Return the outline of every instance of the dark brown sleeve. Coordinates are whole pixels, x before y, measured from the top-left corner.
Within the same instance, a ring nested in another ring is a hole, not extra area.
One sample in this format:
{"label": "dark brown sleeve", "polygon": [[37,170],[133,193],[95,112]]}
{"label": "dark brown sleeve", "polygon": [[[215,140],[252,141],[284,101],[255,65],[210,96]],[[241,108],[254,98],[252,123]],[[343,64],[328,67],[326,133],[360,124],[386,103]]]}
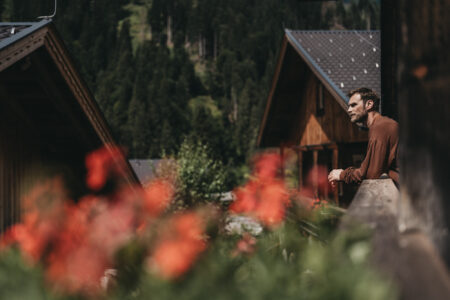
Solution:
{"label": "dark brown sleeve", "polygon": [[384,168],[387,163],[385,160],[387,148],[386,141],[381,140],[376,137],[369,140],[366,156],[364,160],[361,164],[360,168],[349,167],[342,172],[339,179],[348,184],[353,183],[359,183],[365,179],[375,179],[380,177]]}

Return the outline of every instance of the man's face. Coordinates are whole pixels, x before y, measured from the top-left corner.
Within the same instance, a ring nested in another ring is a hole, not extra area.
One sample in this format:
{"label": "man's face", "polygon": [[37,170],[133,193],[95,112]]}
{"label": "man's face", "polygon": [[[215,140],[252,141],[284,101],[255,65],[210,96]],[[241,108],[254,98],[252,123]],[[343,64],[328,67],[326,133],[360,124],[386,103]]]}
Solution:
{"label": "man's face", "polygon": [[364,122],[367,118],[368,113],[366,109],[365,108],[363,100],[361,98],[360,94],[356,93],[356,94],[352,95],[349,101],[349,105],[347,111],[350,117],[350,121],[353,123],[357,123]]}

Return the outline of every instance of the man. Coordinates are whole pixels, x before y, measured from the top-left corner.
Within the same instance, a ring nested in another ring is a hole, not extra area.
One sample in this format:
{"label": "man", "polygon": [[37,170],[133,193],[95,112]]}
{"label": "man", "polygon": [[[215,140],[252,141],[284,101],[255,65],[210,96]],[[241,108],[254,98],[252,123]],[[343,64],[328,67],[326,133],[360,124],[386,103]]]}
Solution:
{"label": "man", "polygon": [[378,179],[384,172],[398,184],[397,150],[398,144],[398,123],[390,118],[382,116],[378,111],[379,107],[380,99],[376,93],[372,90],[367,88],[360,88],[350,92],[348,95],[350,98],[348,108],[348,113],[352,122],[369,128],[369,138],[366,156],[364,160],[359,168],[350,167],[344,170],[340,169],[335,169],[330,172],[327,179],[334,185],[336,181],[343,181],[348,184],[353,183],[359,183],[365,179]]}

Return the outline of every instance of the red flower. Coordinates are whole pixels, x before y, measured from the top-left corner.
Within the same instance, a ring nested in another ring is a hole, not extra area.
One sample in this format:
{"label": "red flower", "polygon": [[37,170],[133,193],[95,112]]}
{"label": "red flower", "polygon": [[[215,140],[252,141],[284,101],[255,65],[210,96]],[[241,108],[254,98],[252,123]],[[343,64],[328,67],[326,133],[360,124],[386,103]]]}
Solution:
{"label": "red flower", "polygon": [[54,178],[34,187],[28,195],[23,198],[23,223],[12,226],[5,234],[5,240],[1,243],[5,245],[17,243],[25,256],[28,259],[32,262],[39,260],[51,241],[55,236],[64,220],[64,202],[68,201],[66,195],[62,182],[60,178]]}
{"label": "red flower", "polygon": [[95,247],[86,243],[82,242],[75,247],[71,248],[69,252],[54,252],[49,258],[49,263],[46,272],[47,277],[53,284],[56,289],[63,290],[70,293],[79,292],[89,295],[95,295],[101,293],[101,287],[100,282],[105,270],[111,267],[110,261]]}
{"label": "red flower", "polygon": [[166,209],[172,199],[174,192],[173,186],[168,182],[164,180],[155,180],[148,185],[145,189],[144,202],[144,208],[147,214],[153,217],[157,216]]}
{"label": "red flower", "polygon": [[88,187],[92,189],[97,191],[101,189],[106,183],[108,179],[112,176],[120,176],[125,173],[125,159],[121,149],[117,147],[103,147],[87,155],[86,160],[86,165],[88,173],[86,180]]}
{"label": "red flower", "polygon": [[230,210],[235,213],[250,212],[254,211],[257,205],[258,201],[258,190],[259,186],[257,181],[250,181],[243,187],[239,188],[234,192],[236,199],[230,206]]}
{"label": "red flower", "polygon": [[148,262],[150,269],[156,269],[161,276],[167,279],[175,278],[185,273],[191,266],[201,252],[205,250],[206,244],[203,238],[204,230],[203,220],[196,213],[187,213],[173,217],[169,225],[168,234],[161,238]]}
{"label": "red flower", "polygon": [[267,154],[261,156],[255,164],[254,178],[243,187],[238,189],[235,193],[236,199],[230,206],[230,211],[237,213],[246,213],[254,215],[267,226],[274,226],[283,221],[286,207],[289,203],[289,198],[288,193],[282,181],[276,178],[278,170],[281,164],[281,160],[278,154]]}
{"label": "red flower", "polygon": [[125,205],[121,203],[112,203],[114,204],[109,204],[92,219],[89,225],[89,231],[87,236],[89,239],[89,243],[99,249],[107,257],[112,259],[115,252],[131,240],[136,228],[136,212],[133,206]]}
{"label": "red flower", "polygon": [[248,254],[246,255],[252,254],[255,250],[255,246],[257,241],[256,238],[247,233],[245,233],[242,238],[238,242],[235,249],[233,250],[232,255],[234,257],[240,254]]}
{"label": "red flower", "polygon": [[[79,292],[90,295],[97,294],[101,291],[100,286],[100,280],[105,270],[111,267],[112,261],[111,255],[107,250],[112,245],[117,246],[117,243],[111,242],[110,239],[122,239],[121,235],[113,236],[116,232],[112,230],[110,224],[104,224],[106,229],[100,230],[100,220],[107,215],[113,218],[114,214],[109,214],[108,206],[106,202],[94,197],[85,197],[76,205],[66,206],[66,222],[55,239],[52,250],[49,254],[46,260],[46,277],[56,288],[69,292]],[[102,240],[96,240],[102,232],[105,235]]]}
{"label": "red flower", "polygon": [[306,179],[306,185],[312,188],[317,188],[318,195],[315,196],[317,196],[321,195],[326,197],[325,193],[329,191],[331,191],[331,185],[329,184],[328,177],[328,171],[326,167],[324,166],[320,166],[320,165],[312,168],[309,172]]}
{"label": "red flower", "polygon": [[261,180],[271,180],[276,177],[279,170],[281,166],[281,159],[280,155],[273,153],[267,153],[263,154],[257,158],[254,169],[254,175]]}
{"label": "red flower", "polygon": [[280,223],[284,220],[285,210],[286,206],[289,205],[289,199],[288,194],[283,184],[275,181],[265,185],[260,190],[260,194],[261,200],[255,210],[256,216],[267,226],[274,226]]}

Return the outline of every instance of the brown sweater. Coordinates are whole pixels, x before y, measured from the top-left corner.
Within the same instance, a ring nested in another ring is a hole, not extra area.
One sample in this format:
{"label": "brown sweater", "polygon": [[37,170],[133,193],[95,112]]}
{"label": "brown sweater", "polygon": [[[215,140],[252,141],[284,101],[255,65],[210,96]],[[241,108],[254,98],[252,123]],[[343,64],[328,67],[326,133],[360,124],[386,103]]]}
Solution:
{"label": "brown sweater", "polygon": [[365,179],[378,179],[383,173],[387,173],[398,185],[397,149],[398,147],[398,123],[390,118],[379,115],[378,114],[369,128],[369,138],[367,150],[367,153],[364,160],[359,168],[350,167],[345,169],[341,174],[339,179],[347,183],[359,183]]}

